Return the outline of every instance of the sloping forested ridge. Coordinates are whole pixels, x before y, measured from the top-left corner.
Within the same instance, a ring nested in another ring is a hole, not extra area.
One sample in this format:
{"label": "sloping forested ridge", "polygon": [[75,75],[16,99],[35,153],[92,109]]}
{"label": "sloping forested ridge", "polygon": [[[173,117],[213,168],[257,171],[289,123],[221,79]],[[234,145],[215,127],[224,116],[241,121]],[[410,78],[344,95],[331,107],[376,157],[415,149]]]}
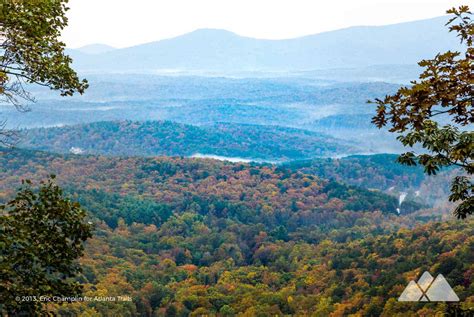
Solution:
{"label": "sloping forested ridge", "polygon": [[[70,304],[51,308],[65,315],[95,315],[190,316],[214,315],[225,316],[265,316],[286,315],[345,316],[351,314],[366,316],[428,316],[451,310],[466,310],[473,307],[473,285],[472,281],[474,246],[472,221],[422,224],[410,215],[397,217],[394,210],[398,201],[390,196],[326,180],[294,170],[269,165],[228,163],[211,160],[172,158],[116,158],[93,156],[60,155],[24,150],[0,150],[0,190],[3,201],[12,195],[11,188],[23,177],[36,181],[54,172],[71,198],[79,201],[89,211],[96,228],[94,237],[87,243],[86,254],[80,261],[84,269],[82,278],[87,296],[109,296],[130,295],[133,302],[99,302]],[[395,301],[409,280],[418,278],[427,269],[434,275],[443,273],[464,303],[456,306],[441,304],[403,304]]]}
{"label": "sloping forested ridge", "polygon": [[375,154],[373,155],[355,155],[334,159],[317,159],[297,161],[285,163],[280,167],[287,169],[317,176],[321,178],[343,183],[348,185],[366,188],[372,190],[377,190],[398,197],[404,197],[400,207],[401,213],[408,213],[412,211],[413,202],[426,206],[433,206],[446,212],[453,209],[453,205],[448,202],[452,177],[462,175],[462,169],[454,167],[447,167],[440,169],[436,175],[426,175],[422,166],[406,166],[397,162],[398,154]]}
{"label": "sloping forested ridge", "polygon": [[87,154],[96,154],[118,156],[142,156],[175,155],[191,156],[197,153],[265,160],[277,160],[300,159],[322,156],[330,156],[339,154],[354,153],[356,148],[347,142],[319,133],[296,129],[282,127],[221,123],[201,127],[166,121],[149,121],[143,122],[121,121],[99,122],[72,126],[34,129],[26,131],[25,138],[21,144],[22,147],[64,153],[70,152],[71,148],[76,148]]}
{"label": "sloping forested ridge", "polygon": [[282,166],[293,170],[298,170],[305,173],[315,175],[327,179],[333,179],[339,182],[343,182],[347,184],[382,190],[386,190],[391,187],[395,187],[400,190],[419,186],[426,177],[422,167],[406,166],[397,162],[398,155],[394,154],[376,154],[372,155],[354,155],[337,159],[323,159],[305,160],[286,163]]}
{"label": "sloping forested ridge", "polygon": [[186,159],[175,157],[143,158],[113,158],[96,156],[59,155],[42,152],[19,150],[3,150],[1,154],[0,187],[5,196],[12,191],[12,184],[19,183],[19,178],[41,179],[50,174],[57,174],[60,185],[77,190],[88,191],[95,190],[95,195],[102,191],[123,195],[129,195],[144,199],[149,199],[180,211],[188,210],[199,211],[216,210],[216,212],[224,212],[223,216],[233,215],[251,222],[257,214],[275,217],[274,221],[282,221],[302,217],[311,217],[329,212],[348,210],[357,211],[381,211],[385,213],[395,213],[398,204],[395,198],[384,194],[320,179],[315,176],[292,171],[267,164],[236,164],[206,159]]}

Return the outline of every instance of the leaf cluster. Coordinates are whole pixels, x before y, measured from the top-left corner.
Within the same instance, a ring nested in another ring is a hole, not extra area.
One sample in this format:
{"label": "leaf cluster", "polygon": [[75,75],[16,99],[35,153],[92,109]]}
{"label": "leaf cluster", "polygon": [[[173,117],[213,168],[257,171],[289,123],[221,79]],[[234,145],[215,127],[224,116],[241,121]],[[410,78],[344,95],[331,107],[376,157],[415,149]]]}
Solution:
{"label": "leaf cluster", "polygon": [[[404,146],[411,147],[420,146],[425,150],[420,154],[416,154],[412,151],[402,154],[398,161],[407,165],[421,164],[429,175],[435,174],[441,167],[453,165],[461,167],[468,175],[472,175],[474,170],[474,132],[469,128],[474,122],[474,24],[471,18],[472,14],[466,5],[446,11],[454,16],[448,22],[449,30],[457,33],[461,43],[467,45],[464,53],[449,51],[438,55],[432,60],[422,60],[419,64],[424,70],[418,81],[413,81],[411,87],[401,87],[396,94],[387,96],[383,99],[376,99],[372,102],[377,104],[377,112],[372,121],[379,128],[389,126],[389,131],[400,134],[398,138]],[[461,201],[454,213],[461,219],[474,212],[474,187],[468,177],[453,179],[450,201]],[[440,126],[440,122],[451,121],[451,123]]]}
{"label": "leaf cluster", "polygon": [[39,190],[33,190],[30,181],[24,181],[23,186],[12,201],[0,206],[0,297],[2,301],[0,309],[11,314],[35,314],[41,309],[41,303],[37,301],[22,302],[14,298],[19,296],[52,296],[72,296],[80,294],[81,286],[75,279],[80,270],[76,261],[83,253],[83,243],[91,236],[92,226],[85,222],[86,214],[78,204],[63,198],[62,190],[54,183],[52,178],[40,186]]}
{"label": "leaf cluster", "polygon": [[14,98],[20,92],[12,89],[16,83],[23,81],[29,83],[39,84],[61,92],[61,95],[69,96],[76,92],[83,93],[87,87],[87,80],[80,81],[76,73],[70,66],[72,59],[64,53],[65,44],[59,40],[62,31],[69,21],[66,16],[68,0],[6,0],[0,6],[0,46],[1,50],[0,63],[1,93],[6,95],[10,98]]}

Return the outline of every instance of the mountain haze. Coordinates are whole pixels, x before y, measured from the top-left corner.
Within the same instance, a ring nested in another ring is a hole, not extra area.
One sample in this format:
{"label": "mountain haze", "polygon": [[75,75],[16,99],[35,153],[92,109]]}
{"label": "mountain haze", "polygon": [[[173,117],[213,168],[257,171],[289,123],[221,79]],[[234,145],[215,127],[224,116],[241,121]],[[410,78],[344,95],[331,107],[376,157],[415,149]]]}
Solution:
{"label": "mountain haze", "polygon": [[97,44],[92,44],[81,47],[76,49],[76,51],[78,51],[82,53],[94,55],[95,54],[100,54],[109,52],[113,50],[115,50],[115,48],[111,46],[103,44],[101,44],[95,43]]}
{"label": "mountain haze", "polygon": [[361,67],[388,64],[414,64],[421,59],[428,58],[439,52],[459,48],[458,40],[448,32],[445,26],[446,16],[431,19],[384,26],[359,26],[292,39],[282,40],[265,40],[243,37],[228,31],[212,29],[202,29],[177,37],[127,48],[115,50],[94,55],[86,55],[80,51],[70,50],[75,66],[79,70],[85,72],[125,72],[204,71],[223,72],[246,71],[301,71],[319,69]]}

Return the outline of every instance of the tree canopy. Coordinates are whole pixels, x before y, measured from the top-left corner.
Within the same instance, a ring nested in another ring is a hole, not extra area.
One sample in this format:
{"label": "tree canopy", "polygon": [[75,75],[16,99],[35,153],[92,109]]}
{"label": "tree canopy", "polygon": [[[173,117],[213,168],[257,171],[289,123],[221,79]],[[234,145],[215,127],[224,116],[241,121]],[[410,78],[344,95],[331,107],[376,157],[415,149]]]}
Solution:
{"label": "tree canopy", "polygon": [[400,88],[396,94],[375,101],[378,106],[376,115],[373,119],[373,123],[379,128],[389,126],[391,132],[401,134],[397,137],[405,147],[421,146],[424,150],[418,154],[412,151],[402,154],[399,158],[399,162],[408,165],[421,164],[429,175],[435,174],[440,168],[453,165],[461,168],[464,174],[453,179],[451,190],[450,201],[459,203],[454,212],[458,218],[465,218],[474,212],[474,186],[470,179],[474,171],[474,132],[468,128],[474,123],[474,24],[471,18],[472,14],[466,5],[446,11],[454,15],[448,22],[449,30],[456,33],[460,40],[467,48],[464,52],[447,52],[438,54],[434,59],[423,60],[418,64],[425,69],[420,76],[419,81],[413,81],[412,86]]}
{"label": "tree canopy", "polygon": [[88,86],[87,80],[79,80],[77,73],[71,68],[72,59],[65,52],[65,44],[59,40],[61,32],[67,24],[68,20],[65,14],[68,9],[66,5],[69,0],[3,0],[0,4],[0,102],[11,104],[20,109],[26,109],[21,102],[34,100],[24,84],[36,84],[57,90],[64,96],[70,96],[77,92],[82,94]]}
{"label": "tree canopy", "polygon": [[[76,261],[84,252],[83,242],[91,236],[92,226],[85,221],[86,214],[78,204],[64,198],[62,191],[50,178],[47,182],[43,182],[38,190],[33,190],[29,181],[23,181],[24,185],[13,200],[4,205],[0,205],[0,295],[2,299],[0,305],[0,312],[6,312],[10,315],[25,314],[33,315],[43,308],[39,296],[76,296],[80,294],[81,286],[76,278],[81,269]],[[35,300],[30,298],[35,296],[39,297]]]}
{"label": "tree canopy", "polygon": [[[80,294],[80,285],[75,279],[80,270],[75,260],[82,255],[84,241],[91,236],[91,225],[85,222],[86,213],[75,203],[63,198],[62,190],[50,179],[36,191],[32,189],[28,181],[24,181],[24,186],[10,202],[0,207],[0,314],[17,315],[36,315],[40,313],[43,304],[33,296],[72,296]],[[70,96],[77,92],[82,94],[88,86],[87,81],[79,79],[75,71],[70,67],[72,60],[65,53],[65,44],[59,40],[61,32],[67,24],[66,11],[67,0],[2,0],[0,4],[0,103],[13,105],[20,110],[27,109],[22,102],[34,100],[27,90],[27,84],[36,84],[58,91],[64,96]],[[5,122],[0,124],[0,145],[9,145],[13,134],[5,129]]]}
{"label": "tree canopy", "polygon": [[[57,181],[71,198],[79,201],[89,214],[95,225],[94,237],[88,240],[81,258],[83,293],[88,298],[130,296],[130,301],[87,301],[48,307],[59,316],[372,316],[425,316],[448,315],[446,303],[416,304],[401,304],[396,301],[410,280],[417,280],[424,271],[444,276],[462,301],[456,307],[458,316],[471,316],[474,305],[473,219],[443,222],[432,208],[399,214],[394,210],[398,205],[398,198],[318,178],[301,170],[263,164],[247,164],[199,159],[171,157],[156,158],[62,155],[18,149],[0,149],[0,192],[9,195],[6,189],[16,179],[28,176],[34,179],[44,178],[46,171],[58,172]],[[418,170],[399,165],[397,170],[390,171],[387,166],[393,158],[383,155],[368,165],[359,160],[342,163],[346,168],[325,172],[337,179],[358,178],[357,174],[386,181],[394,175],[401,178],[397,183],[408,184],[410,177],[399,170]],[[375,171],[376,165],[385,166],[383,170]],[[314,168],[325,169],[323,164]]]}

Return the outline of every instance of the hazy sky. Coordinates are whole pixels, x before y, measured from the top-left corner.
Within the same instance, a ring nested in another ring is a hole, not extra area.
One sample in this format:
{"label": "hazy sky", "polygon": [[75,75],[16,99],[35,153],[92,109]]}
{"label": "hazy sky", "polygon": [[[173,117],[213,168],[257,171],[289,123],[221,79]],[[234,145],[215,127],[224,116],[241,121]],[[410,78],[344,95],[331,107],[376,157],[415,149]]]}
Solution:
{"label": "hazy sky", "polygon": [[473,0],[456,1],[436,0],[229,0],[70,0],[69,25],[62,35],[69,48],[73,48],[93,43],[102,43],[118,47],[130,46],[176,36],[201,28],[216,28],[229,30],[244,36],[268,39],[277,39],[290,38],[357,25],[382,25],[428,18],[443,15],[448,8],[462,4],[470,4]]}

